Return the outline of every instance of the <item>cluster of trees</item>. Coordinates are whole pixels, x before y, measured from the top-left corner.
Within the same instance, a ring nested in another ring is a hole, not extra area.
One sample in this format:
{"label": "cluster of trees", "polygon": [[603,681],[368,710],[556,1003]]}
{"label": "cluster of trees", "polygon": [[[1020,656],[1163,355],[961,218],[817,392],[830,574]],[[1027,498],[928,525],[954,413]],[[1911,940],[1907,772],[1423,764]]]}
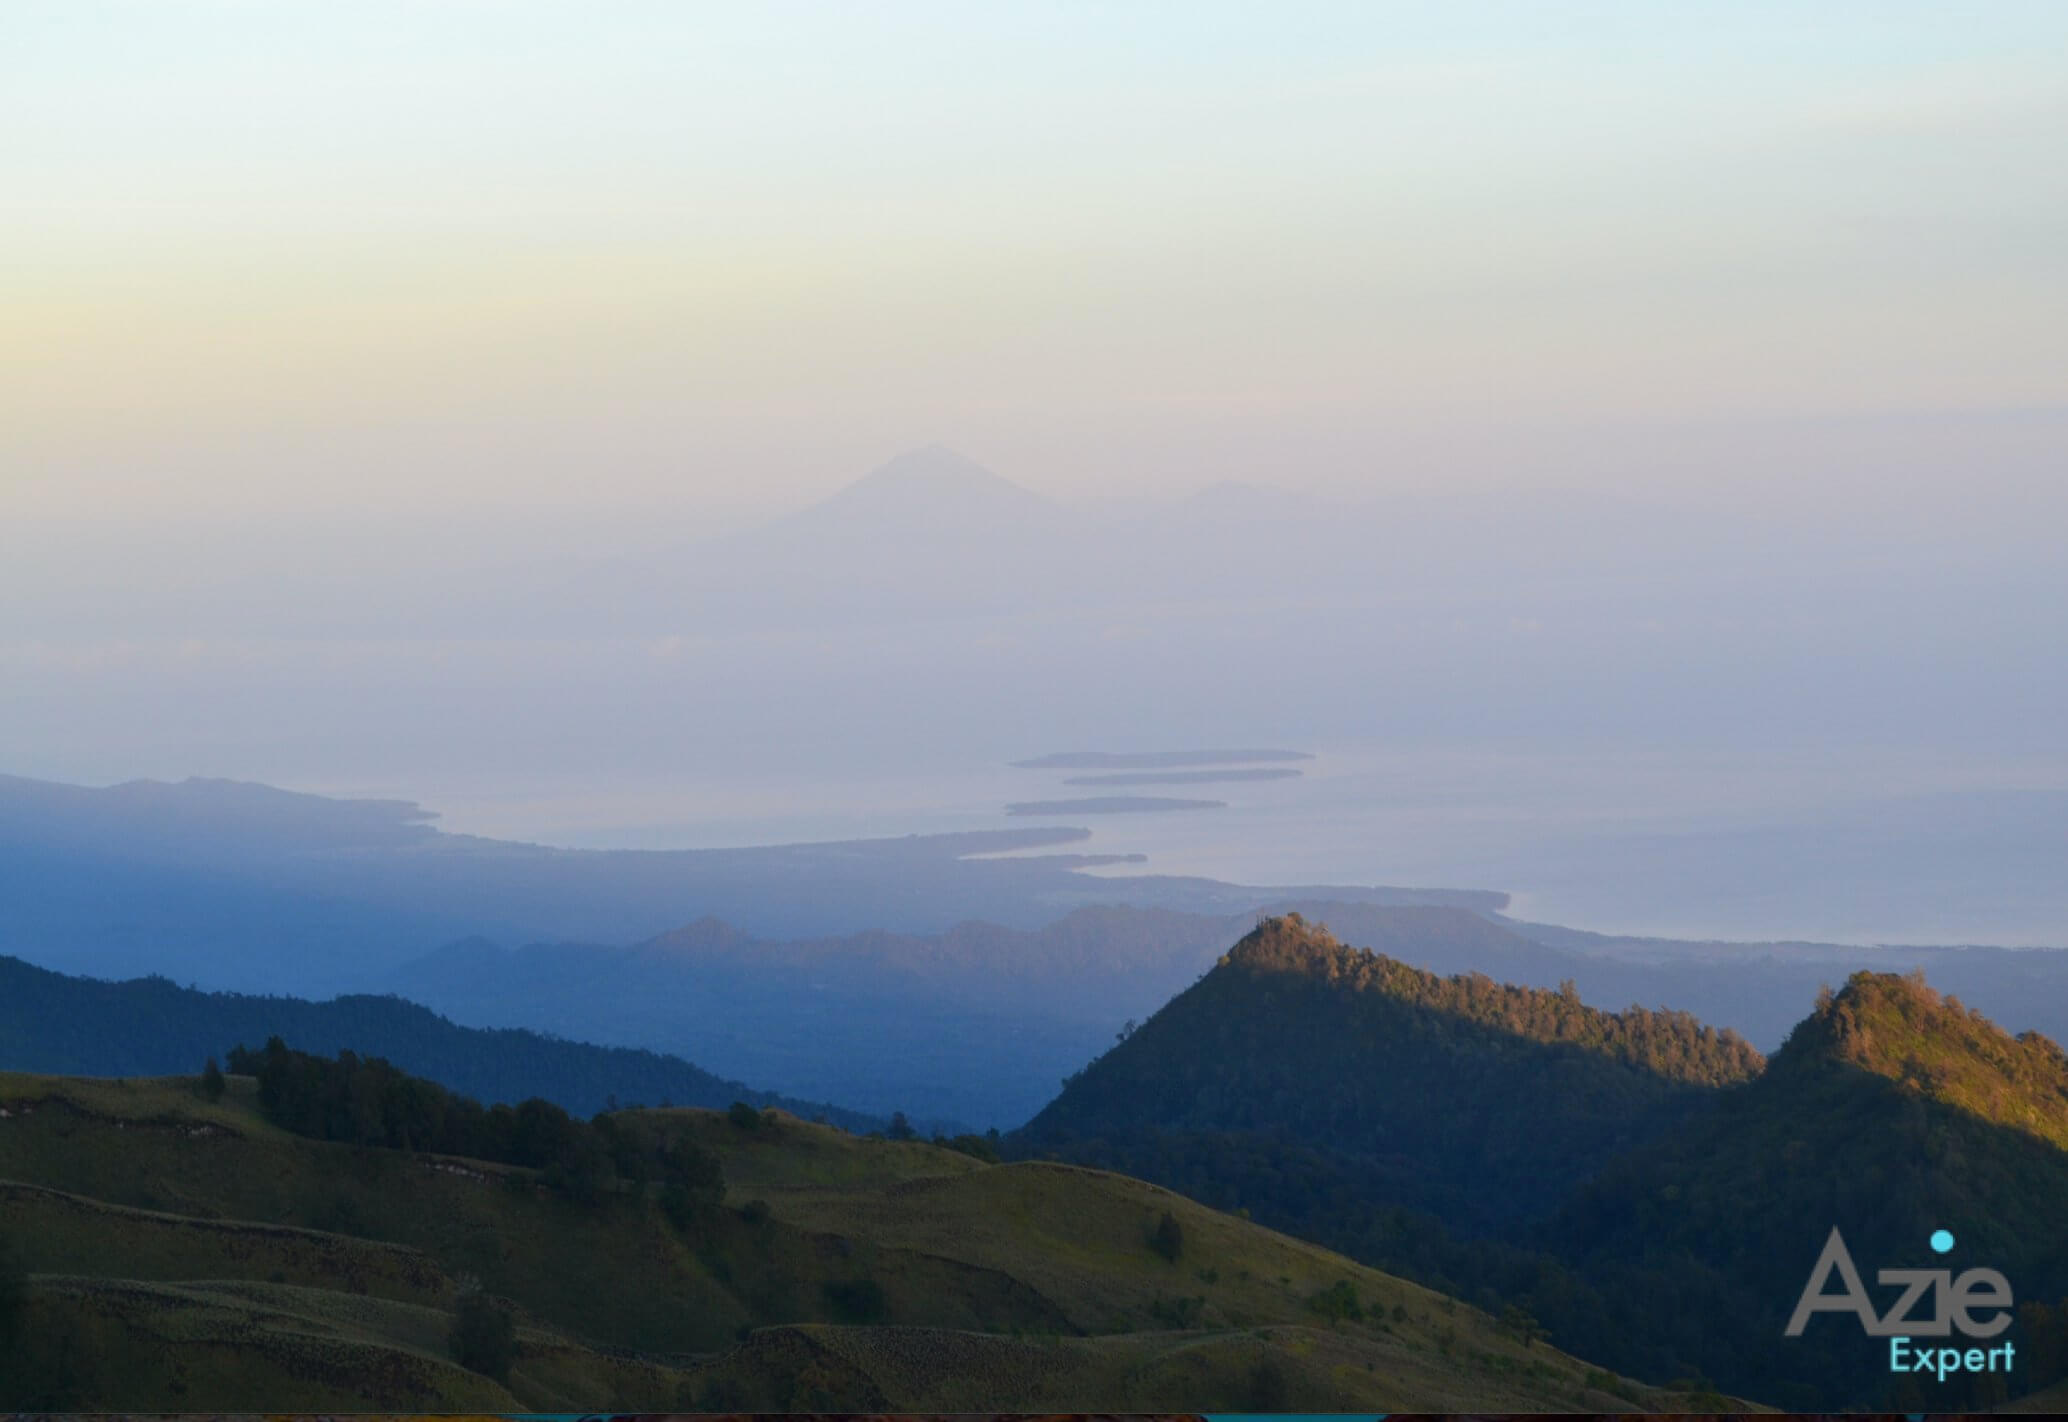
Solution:
{"label": "cluster of trees", "polygon": [[1988,1120],[2012,1124],[2068,1150],[2068,1053],[2046,1036],[2032,1031],[2013,1037],[1977,1011],[1931,988],[1920,969],[1904,975],[1853,973],[1840,993],[1821,993],[1815,1012],[1790,1034],[1797,1060],[1817,1053],[1847,1061]]}
{"label": "cluster of trees", "polygon": [[676,1214],[723,1199],[724,1183],[718,1158],[689,1139],[635,1119],[602,1114],[585,1123],[543,1098],[490,1107],[400,1070],[383,1059],[342,1051],[333,1060],[294,1050],[275,1035],[258,1052],[240,1045],[227,1058],[231,1072],[258,1078],[260,1106],[269,1120],[301,1136],[362,1146],[455,1155],[538,1170],[542,1180],[576,1198],[591,1202],[620,1182],[643,1193],[649,1184],[660,1186],[663,1204]]}
{"label": "cluster of trees", "polygon": [[[951,1137],[937,1131],[931,1135],[930,1144],[964,1154],[985,1162],[995,1164],[1000,1162],[1000,1133],[993,1127],[986,1134],[960,1133]],[[885,1131],[870,1133],[892,1141],[907,1142],[920,1139],[920,1132],[911,1122],[906,1112],[894,1111]],[[733,1109],[735,1124],[742,1124],[737,1112],[750,1109],[736,1102]]]}
{"label": "cluster of trees", "polygon": [[930,1144],[961,1153],[989,1164],[999,1163],[1002,1157],[1000,1152],[1001,1138],[995,1127],[984,1135],[961,1133],[951,1137],[936,1132],[932,1138]]}
{"label": "cluster of trees", "polygon": [[1357,1290],[1351,1280],[1343,1279],[1309,1296],[1306,1307],[1332,1322],[1347,1320],[1360,1322],[1365,1316],[1365,1310]]}
{"label": "cluster of trees", "polygon": [[1571,979],[1555,991],[1499,982],[1480,972],[1445,977],[1368,950],[1348,947],[1294,913],[1264,923],[1234,947],[1222,962],[1251,977],[1284,972],[1310,978],[1351,994],[1372,994],[1505,1034],[1520,1041],[1542,1044],[1560,1043],[1586,1049],[1670,1081],[1717,1086],[1748,1080],[1763,1068],[1763,1056],[1733,1030],[1712,1028],[1684,1011],[1633,1006],[1614,1014],[1585,1005]]}

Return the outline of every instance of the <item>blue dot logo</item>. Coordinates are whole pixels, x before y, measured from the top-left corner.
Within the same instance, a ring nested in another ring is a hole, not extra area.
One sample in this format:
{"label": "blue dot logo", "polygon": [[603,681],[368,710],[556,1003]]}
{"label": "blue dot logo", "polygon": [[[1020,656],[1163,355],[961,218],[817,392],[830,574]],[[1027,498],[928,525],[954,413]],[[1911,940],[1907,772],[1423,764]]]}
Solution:
{"label": "blue dot logo", "polygon": [[1945,1254],[1951,1251],[1955,1243],[1955,1238],[1950,1232],[1942,1228],[1934,1231],[1930,1238],[1930,1246],[1936,1253]]}

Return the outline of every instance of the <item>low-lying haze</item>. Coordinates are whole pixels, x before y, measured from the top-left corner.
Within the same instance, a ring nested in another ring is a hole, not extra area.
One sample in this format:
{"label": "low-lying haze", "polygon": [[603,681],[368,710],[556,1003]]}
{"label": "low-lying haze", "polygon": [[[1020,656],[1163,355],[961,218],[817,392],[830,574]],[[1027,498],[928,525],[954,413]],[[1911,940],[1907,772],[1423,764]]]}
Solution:
{"label": "low-lying haze", "polygon": [[340,532],[285,550],[238,528],[184,584],[111,562],[43,573],[0,611],[16,771],[90,783],[200,773],[427,802],[455,829],[587,847],[701,847],[995,827],[1008,805],[1066,798],[1082,769],[1012,769],[1048,750],[1293,746],[1322,752],[1297,779],[1225,785],[1226,810],[1101,821],[1098,849],[1150,855],[1148,868],[1253,881],[1441,882],[1499,888],[1561,921],[1639,932],[1951,941],[2063,942],[2068,919],[2032,856],[2060,839],[2068,697],[2068,576],[2029,531],[1981,542],[1957,527],[1897,540],[1884,527],[1693,511],[1593,494],[1347,501],[1235,485],[1126,509],[1048,500],[953,451],[929,446],[900,456],[820,505],[728,533],[642,528],[618,551],[462,541],[389,563]]}
{"label": "low-lying haze", "polygon": [[1126,843],[1160,870],[1488,883],[1589,922],[1667,930],[2068,940],[2068,921],[2032,874],[2068,761],[2068,588],[2054,533],[2068,518],[2067,12],[2056,4],[1694,5],[1202,5],[1178,19],[1108,7],[569,6],[31,5],[0,48],[0,712],[0,771],[92,784],[201,774],[428,802],[454,826],[562,844],[721,844],[990,826],[1008,803],[1070,795],[1002,770],[1045,749],[1289,745],[1322,754],[1302,780],[1230,786],[1213,814],[1126,816]]}

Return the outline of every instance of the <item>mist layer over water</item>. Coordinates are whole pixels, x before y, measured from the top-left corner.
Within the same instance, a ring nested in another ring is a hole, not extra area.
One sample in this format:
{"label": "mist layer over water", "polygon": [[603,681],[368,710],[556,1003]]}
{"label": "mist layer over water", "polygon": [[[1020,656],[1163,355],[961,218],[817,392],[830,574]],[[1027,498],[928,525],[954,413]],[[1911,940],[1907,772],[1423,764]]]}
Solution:
{"label": "mist layer over water", "polygon": [[[1973,454],[1996,452],[1979,514],[1859,504],[1806,519],[1775,502],[1738,512],[1551,490],[1344,501],[1247,486],[1128,506],[1062,505],[939,447],[906,453],[822,503],[731,533],[596,525],[499,540],[441,527],[412,542],[371,527],[198,531],[191,546],[18,537],[29,557],[0,559],[0,739],[11,773],[91,784],[200,775],[423,802],[455,830],[579,847],[712,847],[1006,827],[1007,805],[1102,797],[1072,770],[1011,767],[1052,752],[1282,747],[1319,753],[1297,776],[1154,793],[1226,801],[1222,808],[1084,817],[1090,851],[1146,857],[1114,872],[1193,873],[1256,883],[1390,883],[1503,889],[1528,913],[1584,927],[1677,935],[2068,943],[2067,858],[2068,584],[2042,497],[2068,418],[1950,425],[1913,481],[1944,493]],[[1832,452],[1813,441],[1765,450],[1771,470],[1829,467]]]}
{"label": "mist layer over water", "polygon": [[[1514,914],[1606,932],[1747,939],[1815,938],[1841,942],[1991,942],[2030,946],[2068,944],[2068,899],[2042,865],[2068,835],[2068,766],[2048,761],[1860,753],[1799,755],[1513,752],[1347,745],[1323,747],[1298,778],[1220,786],[1223,810],[1054,819],[1090,830],[1085,852],[1147,857],[1100,873],[1194,874],[1239,882],[1496,888],[1514,894]],[[1004,828],[1004,805],[1059,787],[1065,771],[1016,770],[1001,764],[882,775],[767,774],[675,781],[640,778],[585,785],[570,777],[488,783],[429,776],[410,785],[334,787],[356,793],[408,793],[441,810],[444,829],[582,848],[703,848]]]}

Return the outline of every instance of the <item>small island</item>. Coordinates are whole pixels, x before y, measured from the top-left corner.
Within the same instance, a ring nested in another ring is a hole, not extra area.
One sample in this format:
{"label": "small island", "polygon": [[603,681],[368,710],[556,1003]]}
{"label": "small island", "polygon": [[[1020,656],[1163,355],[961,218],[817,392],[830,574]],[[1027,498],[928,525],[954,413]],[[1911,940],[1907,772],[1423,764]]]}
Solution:
{"label": "small island", "polygon": [[1122,772],[1067,777],[1061,783],[1074,786],[1111,786],[1188,785],[1267,781],[1299,778],[1304,774],[1301,770],[1285,768],[1237,768],[1197,770]]}
{"label": "small island", "polygon": [[1113,796],[1009,803],[1005,812],[1010,816],[1049,815],[1084,815],[1158,812],[1226,808],[1226,801],[1132,796]]}
{"label": "small island", "polygon": [[1208,767],[1311,760],[1313,753],[1278,749],[1209,749],[1199,750],[1129,752],[1079,751],[1054,753],[1011,763],[1013,768],[1079,770],[1151,770],[1190,767]]}

